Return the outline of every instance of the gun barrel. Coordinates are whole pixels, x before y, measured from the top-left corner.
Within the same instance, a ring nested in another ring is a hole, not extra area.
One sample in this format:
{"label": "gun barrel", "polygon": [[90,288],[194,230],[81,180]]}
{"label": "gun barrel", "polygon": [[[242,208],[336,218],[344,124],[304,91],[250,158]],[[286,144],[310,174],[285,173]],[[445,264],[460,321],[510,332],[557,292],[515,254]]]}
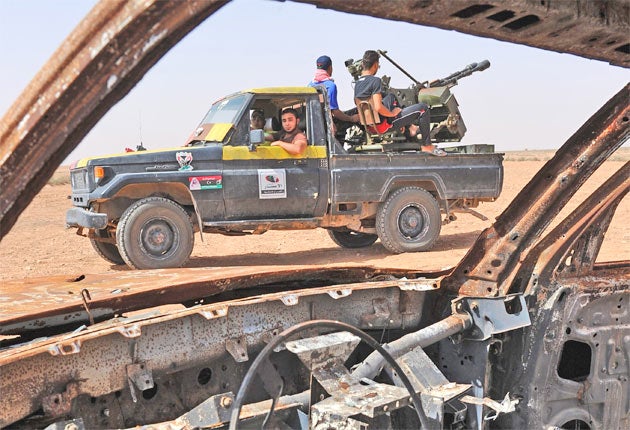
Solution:
{"label": "gun barrel", "polygon": [[490,67],[490,63],[488,60],[484,60],[479,63],[472,63],[467,66],[461,70],[454,73],[444,78],[435,80],[429,83],[428,87],[446,86],[448,85],[452,86],[456,85],[458,80],[462,78],[466,77],[477,71],[482,71]]}
{"label": "gun barrel", "polygon": [[482,62],[477,65],[477,70],[475,71],[481,71],[485,70],[490,67],[490,62],[487,60],[483,60]]}

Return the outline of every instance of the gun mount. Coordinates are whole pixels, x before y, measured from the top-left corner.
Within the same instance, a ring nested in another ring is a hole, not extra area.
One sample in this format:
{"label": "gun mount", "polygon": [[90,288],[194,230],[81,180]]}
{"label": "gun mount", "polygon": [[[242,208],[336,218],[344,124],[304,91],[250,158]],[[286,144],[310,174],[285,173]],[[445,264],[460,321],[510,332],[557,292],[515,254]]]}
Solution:
{"label": "gun mount", "polygon": [[[431,121],[431,139],[435,142],[460,142],[467,130],[459,110],[459,105],[455,97],[449,89],[458,84],[459,80],[469,76],[476,72],[483,71],[490,67],[490,63],[487,59],[477,63],[472,63],[462,69],[443,78],[422,82],[417,80],[401,66],[388,56],[387,51],[380,50],[376,51],[414,82],[409,88],[392,88],[390,84],[391,78],[387,76],[382,76],[383,89],[394,94],[398,100],[401,106],[408,106],[420,102],[426,103],[430,107]],[[362,71],[362,60],[347,59],[344,63],[347,69],[356,82]]]}

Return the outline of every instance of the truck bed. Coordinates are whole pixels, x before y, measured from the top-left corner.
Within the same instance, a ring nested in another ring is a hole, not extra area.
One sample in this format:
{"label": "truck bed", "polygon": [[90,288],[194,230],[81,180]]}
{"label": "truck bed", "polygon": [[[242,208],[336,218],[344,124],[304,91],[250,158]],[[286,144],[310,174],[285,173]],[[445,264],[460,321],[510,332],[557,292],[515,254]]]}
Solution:
{"label": "truck bed", "polygon": [[343,154],[330,156],[330,167],[333,193],[332,202],[371,201],[383,201],[387,191],[396,183],[424,182],[429,191],[435,191],[440,199],[457,199],[462,198],[486,200],[492,200],[498,197],[502,188],[503,178],[502,153],[467,154],[450,154],[445,157],[438,157],[420,152],[403,152],[393,153],[375,152],[362,154]]}

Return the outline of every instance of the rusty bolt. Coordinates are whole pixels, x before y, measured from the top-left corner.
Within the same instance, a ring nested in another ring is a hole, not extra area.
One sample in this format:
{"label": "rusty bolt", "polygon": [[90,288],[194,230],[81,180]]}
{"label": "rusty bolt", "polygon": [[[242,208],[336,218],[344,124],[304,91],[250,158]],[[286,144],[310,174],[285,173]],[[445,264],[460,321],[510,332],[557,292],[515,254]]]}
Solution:
{"label": "rusty bolt", "polygon": [[231,407],[233,403],[233,399],[230,397],[225,396],[221,398],[220,403],[221,406],[226,409]]}

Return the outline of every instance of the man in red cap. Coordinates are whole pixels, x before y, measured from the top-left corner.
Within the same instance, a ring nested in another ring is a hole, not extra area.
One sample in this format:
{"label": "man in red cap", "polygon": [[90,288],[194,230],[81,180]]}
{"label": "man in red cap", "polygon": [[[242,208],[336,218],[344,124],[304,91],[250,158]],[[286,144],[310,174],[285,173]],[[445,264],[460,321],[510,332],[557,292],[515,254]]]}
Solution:
{"label": "man in red cap", "polygon": [[329,100],[329,104],[333,118],[341,121],[355,123],[359,123],[359,118],[358,114],[349,115],[339,109],[337,98],[337,87],[332,78],[332,61],[329,56],[323,55],[316,60],[316,67],[317,67],[314,78],[308,85],[309,86],[314,87],[318,85],[322,85],[326,88]]}

